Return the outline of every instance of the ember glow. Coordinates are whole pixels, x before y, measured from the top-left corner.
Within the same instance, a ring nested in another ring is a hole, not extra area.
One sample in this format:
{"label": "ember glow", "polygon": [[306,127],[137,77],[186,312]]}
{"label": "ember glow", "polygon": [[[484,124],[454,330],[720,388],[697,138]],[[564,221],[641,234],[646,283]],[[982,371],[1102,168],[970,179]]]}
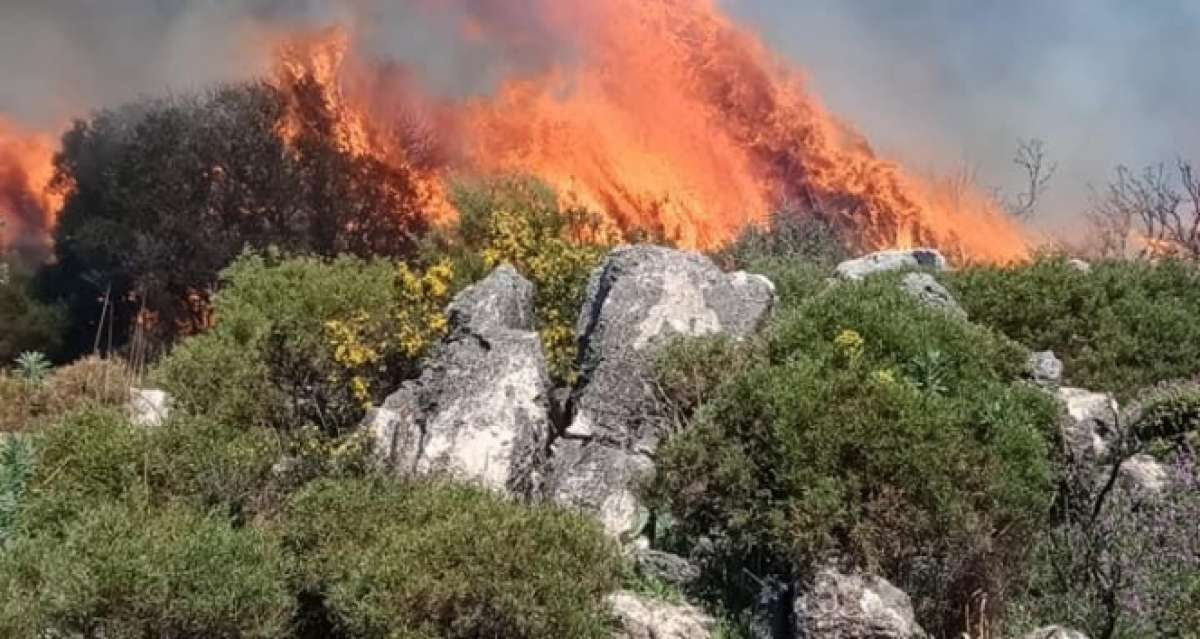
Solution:
{"label": "ember glow", "polygon": [[[415,176],[424,191],[428,218],[440,221],[454,218],[446,194],[454,177],[517,172],[537,176],[557,189],[565,200],[601,212],[623,229],[644,229],[691,248],[714,248],[730,240],[748,224],[763,224],[772,209],[787,203],[848,229],[865,249],[929,244],[975,260],[1002,261],[1019,258],[1029,252],[1028,236],[982,193],[947,190],[875,154],[863,136],[828,112],[807,89],[803,72],[770,51],[754,33],[730,20],[709,0],[527,0],[519,11],[532,12],[554,41],[569,44],[569,53],[549,53],[536,70],[512,73],[490,94],[465,98],[432,97],[401,61],[376,59],[360,51],[352,25],[278,35],[274,79],[283,89],[307,77],[318,84],[339,121],[338,140],[345,148],[381,159]],[[502,0],[422,0],[417,4],[430,13],[461,8],[460,37],[466,42],[524,47],[529,34],[513,28],[511,12]],[[45,177],[50,155],[42,153],[40,170],[26,161],[27,193],[36,194]],[[57,203],[41,194],[37,210],[43,221]],[[281,135],[294,135],[294,124],[283,123]]]}

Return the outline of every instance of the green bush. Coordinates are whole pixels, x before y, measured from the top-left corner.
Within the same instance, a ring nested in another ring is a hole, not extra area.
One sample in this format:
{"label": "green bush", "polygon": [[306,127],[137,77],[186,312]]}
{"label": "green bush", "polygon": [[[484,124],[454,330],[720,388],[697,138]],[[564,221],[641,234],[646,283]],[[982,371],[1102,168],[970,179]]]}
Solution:
{"label": "green bush", "polygon": [[1007,267],[975,266],[947,276],[947,283],[973,320],[1003,333],[1033,350],[1053,350],[1064,362],[1065,380],[1070,384],[1127,398],[1139,389],[1165,380],[1188,377],[1200,372],[1200,278],[1200,268],[1184,262],[1113,261],[1094,264],[1087,273],[1076,269],[1060,256],[1043,256],[1028,264]]}
{"label": "green bush", "polygon": [[229,423],[296,427],[311,422],[332,435],[358,423],[370,402],[377,402],[404,379],[415,374],[418,359],[446,327],[442,309],[450,294],[450,270],[438,265],[421,274],[389,261],[342,257],[332,261],[303,257],[282,259],[274,255],[250,255],[241,258],[222,273],[224,285],[215,298],[216,326],[208,332],[181,342],[153,372],[181,409]]}
{"label": "green bush", "polygon": [[471,487],[400,483],[384,480],[314,482],[293,500],[287,513],[287,544],[302,560],[302,589],[323,603],[331,635],[365,639],[391,637],[436,638],[508,637],[513,638],[608,637],[601,599],[617,585],[618,559],[596,524],[574,514],[513,504]]}
{"label": "green bush", "polygon": [[285,637],[295,604],[288,589],[288,561],[277,542],[253,528],[233,529],[228,521],[176,503],[152,511],[137,503],[101,499],[90,503],[54,531],[17,537],[0,555],[0,635],[11,637],[72,636],[119,638],[166,637],[267,638]]}
{"label": "green bush", "polygon": [[[1041,392],[1015,382],[1027,352],[1001,336],[919,305],[899,289],[893,276],[844,284],[815,295],[786,299],[760,344],[745,345],[747,363],[708,393],[689,426],[660,447],[658,472],[647,497],[669,509],[675,523],[672,537],[690,540],[707,537],[718,552],[709,574],[719,582],[726,567],[733,582],[746,571],[803,578],[816,566],[833,558],[879,572],[911,595],[928,630],[948,635],[966,630],[964,615],[995,616],[1007,582],[1019,568],[1032,532],[1045,522],[1054,492],[1049,455],[1057,409]],[[669,375],[695,378],[699,388],[713,382],[689,372],[729,366],[729,353],[701,345],[713,358],[710,366],[677,357],[664,363],[665,388],[689,387]],[[986,594],[987,608],[981,611],[979,593]],[[716,585],[737,591],[737,582]]]}
{"label": "green bush", "polygon": [[848,244],[835,227],[813,216],[797,210],[781,209],[772,214],[765,226],[749,225],[732,243],[716,252],[713,258],[728,268],[744,269],[764,260],[780,259],[795,263],[799,261],[807,262],[829,268],[849,257]]}
{"label": "green bush", "polygon": [[62,336],[65,323],[65,311],[58,306],[45,304],[31,296],[29,279],[21,270],[0,261],[0,346],[0,362],[5,366],[16,359],[21,352],[36,351],[48,353],[57,353],[62,345]]}

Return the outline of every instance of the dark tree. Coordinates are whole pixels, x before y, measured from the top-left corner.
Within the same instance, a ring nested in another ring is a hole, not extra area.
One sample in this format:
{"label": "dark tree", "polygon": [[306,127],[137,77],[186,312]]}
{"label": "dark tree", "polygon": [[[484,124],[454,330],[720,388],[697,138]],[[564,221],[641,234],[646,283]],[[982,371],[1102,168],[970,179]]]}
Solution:
{"label": "dark tree", "polygon": [[[223,87],[204,94],[145,100],[77,122],[65,136],[57,162],[56,185],[66,193],[66,203],[55,234],[56,264],[43,275],[43,287],[65,302],[71,319],[68,349],[78,353],[109,342],[120,345],[137,315],[158,337],[167,339],[203,328],[210,320],[208,303],[220,270],[247,248],[277,247],[286,252],[332,256],[340,253],[401,255],[411,250],[423,227],[422,201],[412,174],[366,155],[355,154],[338,140],[336,118],[316,83],[304,78],[283,89],[257,82]],[[289,136],[281,134],[285,123],[293,127]]]}

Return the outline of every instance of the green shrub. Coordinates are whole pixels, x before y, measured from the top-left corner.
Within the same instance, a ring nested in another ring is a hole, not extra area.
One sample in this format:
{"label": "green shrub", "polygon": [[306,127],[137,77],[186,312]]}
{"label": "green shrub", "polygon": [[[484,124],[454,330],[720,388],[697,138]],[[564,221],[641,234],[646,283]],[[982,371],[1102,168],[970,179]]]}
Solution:
{"label": "green shrub", "polygon": [[132,502],[97,500],[89,504],[54,531],[17,537],[0,557],[0,635],[11,637],[72,636],[119,638],[166,637],[264,638],[285,637],[294,604],[287,587],[288,562],[276,541],[252,528],[233,529],[227,520],[175,503],[152,511]]}
{"label": "green shrub", "polygon": [[33,298],[30,292],[29,279],[21,270],[0,262],[0,269],[8,276],[0,278],[0,362],[7,365],[25,351],[38,351],[48,353],[57,353],[62,345],[62,336],[65,323],[65,311],[57,306],[44,304]]}
{"label": "green shrub", "polygon": [[133,426],[121,412],[110,410],[90,410],[71,415],[45,431],[35,440],[39,451],[38,473],[33,477],[32,489],[47,496],[28,513],[32,526],[53,526],[60,513],[94,501],[111,500],[135,500],[154,505],[183,499],[206,509],[218,508],[237,515],[251,505],[266,488],[272,464],[279,458],[280,447],[273,433],[261,428],[235,429],[204,418],[177,416],[157,428]]}
{"label": "green shrub", "polygon": [[797,210],[782,209],[773,213],[765,226],[750,225],[731,243],[717,252],[713,257],[728,268],[744,269],[764,260],[782,259],[793,263],[806,262],[829,268],[849,257],[848,246],[835,227],[813,216]]}
{"label": "green shrub", "polygon": [[0,552],[3,552],[3,546],[13,535],[16,530],[20,511],[23,505],[27,486],[36,465],[36,456],[32,445],[27,438],[14,436],[0,436]]}
{"label": "green shrub", "polygon": [[293,500],[287,513],[287,544],[303,560],[302,589],[323,602],[328,622],[340,636],[368,639],[378,637],[509,637],[513,638],[608,637],[601,598],[617,585],[618,559],[597,525],[577,515],[511,503],[471,487],[427,484],[407,484],[384,480],[314,482]]}
{"label": "green shrub", "polygon": [[[1054,494],[1049,454],[1057,408],[1039,391],[1015,382],[1027,352],[1001,336],[919,305],[899,289],[893,276],[843,284],[816,295],[786,300],[760,344],[745,345],[747,363],[708,394],[689,426],[660,447],[658,473],[647,497],[670,508],[678,539],[708,538],[719,553],[708,571],[722,589],[735,588],[744,571],[803,578],[817,565],[835,558],[880,573],[911,595],[928,630],[946,635],[967,630],[963,614],[996,616],[1006,583],[1019,568],[1032,532],[1044,523]],[[665,388],[688,387],[669,375],[697,378],[700,387],[712,385],[704,364],[678,358],[665,364]],[[714,368],[728,366],[728,353],[700,344]]]}
{"label": "green shrub", "polygon": [[1044,256],[1022,266],[975,266],[947,276],[947,283],[974,321],[991,327],[1034,350],[1053,350],[1064,362],[1066,382],[1098,391],[1113,392],[1122,400],[1141,388],[1166,380],[1188,377],[1200,372],[1200,325],[1195,318],[1200,315],[1200,268],[1183,262],[1114,261],[1094,264],[1088,272],[1079,271],[1061,257]]}
{"label": "green shrub", "polygon": [[342,257],[332,261],[304,257],[283,259],[273,255],[245,255],[223,272],[224,286],[215,298],[216,326],[207,333],[185,340],[160,363],[154,374],[180,408],[228,423],[296,427],[309,422],[334,435],[359,422],[367,407],[415,373],[419,358],[447,326],[442,310],[450,295],[450,272],[447,266],[434,266],[422,273],[388,261]]}

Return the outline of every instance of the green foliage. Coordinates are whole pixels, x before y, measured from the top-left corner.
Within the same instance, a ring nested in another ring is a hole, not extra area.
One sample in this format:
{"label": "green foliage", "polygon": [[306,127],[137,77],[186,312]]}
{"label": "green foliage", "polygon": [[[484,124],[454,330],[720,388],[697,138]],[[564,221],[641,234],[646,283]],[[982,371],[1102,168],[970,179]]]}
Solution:
{"label": "green foliage", "polygon": [[378,401],[404,379],[415,374],[419,358],[447,326],[441,311],[449,296],[449,268],[435,265],[422,275],[384,259],[366,260],[345,256],[332,261],[306,257],[282,259],[277,256],[247,254],[223,272],[224,286],[215,298],[216,327],[206,333],[185,340],[161,362],[154,374],[182,409],[229,423],[295,427],[312,422],[331,435],[357,423],[371,401]]}
{"label": "green foliage", "polygon": [[302,587],[322,601],[334,635],[361,638],[508,637],[517,638],[608,637],[601,599],[617,585],[619,564],[615,551],[594,523],[574,514],[517,505],[471,487],[429,484],[406,484],[385,480],[319,481],[298,495],[288,508],[286,540],[291,550],[303,558]]}
{"label": "green foliage", "polygon": [[513,177],[473,184],[459,184],[454,193],[454,201],[460,216],[457,237],[450,240],[450,248],[461,273],[473,273],[475,280],[502,263],[509,263],[536,286],[535,307],[552,376],[564,380],[572,379],[576,350],[574,326],[585,297],[588,278],[607,250],[618,238],[615,230],[603,224],[601,217],[582,209],[561,206],[553,190],[533,178]]}
{"label": "green foliage", "polygon": [[[700,343],[695,350],[711,364],[674,357],[663,372],[666,389],[690,388],[671,375],[694,381],[705,393],[674,392],[685,406],[704,397],[689,426],[660,447],[658,474],[648,496],[670,509],[685,537],[714,539],[719,554],[709,569],[710,579],[747,570],[798,577],[830,557],[878,572],[912,595],[925,627],[944,634],[967,629],[962,614],[994,616],[1007,582],[1019,569],[1032,533],[1045,522],[1054,491],[1049,456],[1057,411],[1041,392],[1015,382],[1027,352],[994,333],[923,307],[899,290],[895,277],[881,277],[858,283],[844,283],[815,295],[786,299],[761,343],[744,346],[746,363],[713,388],[712,370],[730,366],[728,350]],[[988,594],[989,609],[978,611],[978,592]]]}
{"label": "green foliage", "polygon": [[51,364],[42,352],[27,351],[21,353],[15,360],[15,370],[19,378],[28,386],[41,386],[45,381],[52,368]]}
{"label": "green foliage", "polygon": [[1076,269],[1062,257],[1043,256],[1028,264],[1007,267],[976,266],[948,275],[946,283],[974,321],[991,327],[1034,350],[1053,350],[1063,361],[1068,384],[1116,394],[1122,400],[1137,390],[1165,380],[1190,377],[1200,371],[1200,324],[1194,320],[1200,313],[1200,272],[1193,263],[1166,261],[1155,264],[1143,261],[1097,262],[1087,273]]}
{"label": "green foliage", "polygon": [[233,528],[228,520],[176,503],[149,511],[132,502],[97,500],[87,504],[52,531],[17,537],[0,557],[0,635],[12,637],[73,636],[118,638],[167,637],[265,638],[284,637],[295,604],[287,589],[288,560],[277,542],[256,528]]}
{"label": "green foliage", "polygon": [[26,488],[34,469],[36,458],[32,445],[28,439],[16,436],[0,437],[0,551],[15,531]]}
{"label": "green foliage", "polygon": [[45,304],[35,299],[31,292],[28,278],[19,270],[0,262],[0,361],[7,362],[14,360],[21,352],[32,350],[55,354],[60,350],[65,317],[62,309],[58,306]]}

